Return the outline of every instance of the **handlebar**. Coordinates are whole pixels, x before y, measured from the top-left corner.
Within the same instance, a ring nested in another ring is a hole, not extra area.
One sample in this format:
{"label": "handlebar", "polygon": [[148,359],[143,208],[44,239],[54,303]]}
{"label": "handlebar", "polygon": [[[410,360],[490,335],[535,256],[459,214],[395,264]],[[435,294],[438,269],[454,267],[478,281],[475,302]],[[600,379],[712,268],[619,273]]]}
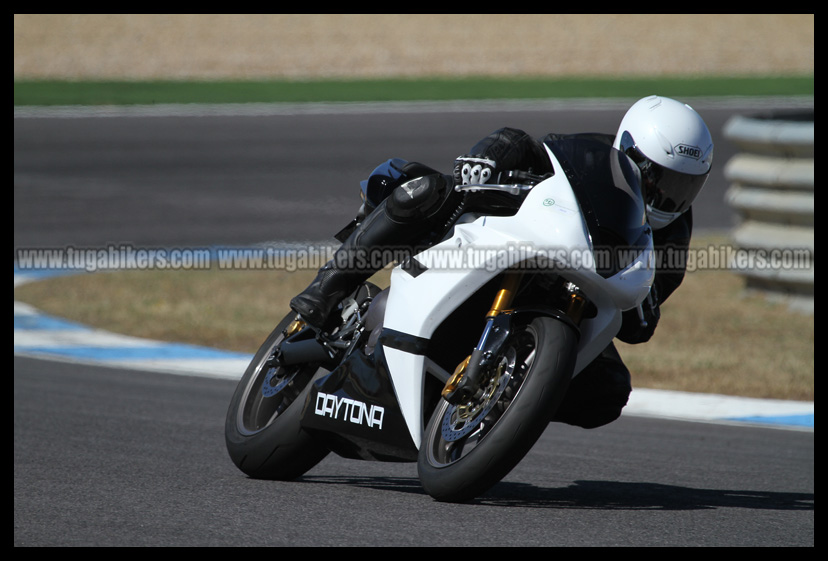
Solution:
{"label": "handlebar", "polygon": [[455,186],[456,191],[473,191],[488,190],[505,192],[514,195],[519,195],[532,189],[535,185],[527,184],[468,184]]}
{"label": "handlebar", "polygon": [[518,170],[511,170],[499,173],[495,181],[491,183],[459,185],[455,186],[455,190],[460,191],[471,191],[488,190],[505,192],[514,195],[519,195],[527,192],[532,189],[535,185],[553,175],[552,173],[541,175],[533,174],[529,172]]}

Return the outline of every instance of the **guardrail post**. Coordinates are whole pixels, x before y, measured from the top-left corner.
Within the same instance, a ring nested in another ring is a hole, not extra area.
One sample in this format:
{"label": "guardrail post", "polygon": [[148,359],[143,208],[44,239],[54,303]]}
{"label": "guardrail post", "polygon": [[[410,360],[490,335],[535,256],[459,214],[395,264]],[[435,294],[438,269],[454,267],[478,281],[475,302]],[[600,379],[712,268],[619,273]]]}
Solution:
{"label": "guardrail post", "polygon": [[730,234],[736,250],[730,267],[744,277],[746,290],[760,292],[773,299],[782,299],[798,310],[813,313],[814,291],[814,111],[733,117],[724,125],[724,136],[738,147],[739,153],[727,162],[724,173],[730,185],[724,199],[738,215],[740,221]]}

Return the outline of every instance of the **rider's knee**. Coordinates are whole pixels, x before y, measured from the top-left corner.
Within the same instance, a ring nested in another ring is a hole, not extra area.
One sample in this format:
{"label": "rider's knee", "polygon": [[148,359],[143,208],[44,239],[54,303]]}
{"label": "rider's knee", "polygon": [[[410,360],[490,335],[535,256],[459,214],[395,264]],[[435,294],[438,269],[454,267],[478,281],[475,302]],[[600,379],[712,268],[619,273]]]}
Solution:
{"label": "rider's knee", "polygon": [[441,207],[451,186],[442,174],[432,174],[412,179],[396,187],[389,196],[386,203],[387,214],[392,220],[403,223],[416,222],[425,220],[434,215]]}
{"label": "rider's knee", "polygon": [[619,357],[605,355],[609,353],[604,353],[574,378],[553,420],[589,429],[606,425],[618,419],[627,403],[632,390],[630,373]]}

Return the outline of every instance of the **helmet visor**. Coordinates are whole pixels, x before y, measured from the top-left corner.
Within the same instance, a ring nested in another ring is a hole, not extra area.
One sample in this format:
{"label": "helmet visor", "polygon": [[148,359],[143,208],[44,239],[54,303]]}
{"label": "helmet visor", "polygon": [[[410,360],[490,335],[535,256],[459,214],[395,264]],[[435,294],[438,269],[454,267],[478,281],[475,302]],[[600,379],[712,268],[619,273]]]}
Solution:
{"label": "helmet visor", "polygon": [[648,158],[638,149],[633,138],[628,132],[624,132],[620,141],[620,149],[635,162],[641,171],[644,195],[646,204],[660,211],[671,213],[681,213],[689,208],[707,181],[708,173],[693,175],[672,170],[654,162]]}

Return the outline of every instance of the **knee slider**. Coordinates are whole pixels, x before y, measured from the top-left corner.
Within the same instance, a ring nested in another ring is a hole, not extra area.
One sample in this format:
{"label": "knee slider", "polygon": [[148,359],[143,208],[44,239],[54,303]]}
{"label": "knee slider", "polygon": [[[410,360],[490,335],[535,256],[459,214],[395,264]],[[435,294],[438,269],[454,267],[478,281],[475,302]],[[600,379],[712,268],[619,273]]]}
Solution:
{"label": "knee slider", "polygon": [[433,174],[416,178],[401,184],[393,190],[386,203],[388,216],[398,222],[416,222],[427,218],[434,214],[441,206],[445,197],[447,185],[445,178],[440,174]]}
{"label": "knee slider", "polygon": [[605,351],[572,380],[564,399],[555,415],[553,420],[588,429],[596,428],[610,423],[619,418],[632,390],[630,374],[613,347]]}

